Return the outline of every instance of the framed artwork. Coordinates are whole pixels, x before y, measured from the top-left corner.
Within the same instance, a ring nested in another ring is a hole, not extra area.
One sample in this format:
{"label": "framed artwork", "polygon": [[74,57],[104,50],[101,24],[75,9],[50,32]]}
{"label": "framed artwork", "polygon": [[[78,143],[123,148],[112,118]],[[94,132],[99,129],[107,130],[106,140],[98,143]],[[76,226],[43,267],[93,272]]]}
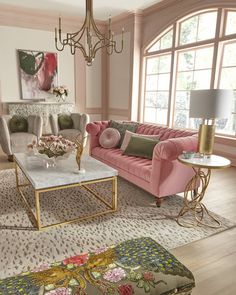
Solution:
{"label": "framed artwork", "polygon": [[50,52],[35,51],[29,50],[20,50],[19,48],[18,53],[19,67],[20,75],[21,89],[22,99],[44,99],[52,95],[48,92],[53,86],[57,85],[58,69],[57,54]]}

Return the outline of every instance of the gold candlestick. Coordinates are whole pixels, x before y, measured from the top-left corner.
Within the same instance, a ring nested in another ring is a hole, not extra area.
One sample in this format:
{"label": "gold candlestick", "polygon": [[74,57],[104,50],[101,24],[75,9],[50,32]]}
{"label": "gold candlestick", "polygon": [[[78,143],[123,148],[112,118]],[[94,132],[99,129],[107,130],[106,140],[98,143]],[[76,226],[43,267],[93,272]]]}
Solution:
{"label": "gold candlestick", "polygon": [[77,169],[76,173],[85,173],[85,169],[81,169],[81,157],[83,152],[84,146],[83,148],[84,140],[85,139],[83,136],[82,140],[80,135],[78,138],[76,138],[75,142],[77,146],[76,153],[76,160],[78,167],[78,171]]}

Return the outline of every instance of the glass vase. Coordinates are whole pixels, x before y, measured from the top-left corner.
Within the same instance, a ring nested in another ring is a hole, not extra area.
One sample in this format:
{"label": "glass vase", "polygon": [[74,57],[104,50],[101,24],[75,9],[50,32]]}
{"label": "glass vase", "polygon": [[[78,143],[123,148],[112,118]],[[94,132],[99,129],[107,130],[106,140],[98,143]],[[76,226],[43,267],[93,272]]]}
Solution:
{"label": "glass vase", "polygon": [[52,168],[56,167],[56,159],[57,158],[54,157],[50,158],[44,159],[44,163],[46,168],[49,169],[47,168]]}

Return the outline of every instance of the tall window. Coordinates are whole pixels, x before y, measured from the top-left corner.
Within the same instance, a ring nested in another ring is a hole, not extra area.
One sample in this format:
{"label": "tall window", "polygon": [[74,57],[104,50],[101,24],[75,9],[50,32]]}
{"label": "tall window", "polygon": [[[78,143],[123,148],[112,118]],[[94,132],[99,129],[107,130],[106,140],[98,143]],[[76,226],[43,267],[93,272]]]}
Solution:
{"label": "tall window", "polygon": [[146,50],[144,54],[145,62],[145,79],[144,96],[143,117],[145,122],[150,122],[180,128],[197,129],[201,120],[189,118],[190,91],[200,89],[220,88],[233,89],[235,92],[235,100],[232,104],[232,114],[230,118],[217,120],[217,132],[226,135],[236,136],[236,25],[236,10],[218,9],[210,9],[212,10],[198,12],[175,23],[159,36]]}

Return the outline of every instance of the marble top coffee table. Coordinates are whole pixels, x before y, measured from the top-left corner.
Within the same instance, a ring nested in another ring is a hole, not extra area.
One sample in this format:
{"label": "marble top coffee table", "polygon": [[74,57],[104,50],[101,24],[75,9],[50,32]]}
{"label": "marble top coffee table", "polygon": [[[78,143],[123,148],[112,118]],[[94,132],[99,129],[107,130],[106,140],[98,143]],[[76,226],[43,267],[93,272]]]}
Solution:
{"label": "marble top coffee table", "polygon": [[[43,164],[41,159],[21,153],[15,153],[14,158],[15,164],[16,184],[19,192],[30,213],[34,220],[38,230],[42,230],[51,227],[70,223],[91,218],[105,214],[117,211],[117,179],[118,171],[103,163],[89,156],[85,155],[82,157],[81,166],[85,169],[85,173],[81,174],[76,174],[75,171],[78,167],[74,155],[72,155],[67,159],[63,160],[57,167],[47,168]],[[80,186],[90,192],[94,196],[108,207],[108,209],[102,212],[97,213],[60,222],[54,224],[44,225],[41,223],[40,202],[40,197],[41,193],[59,190],[76,187]],[[94,184],[108,181],[112,181],[112,202],[110,203],[88,186],[90,184]],[[28,201],[27,200],[23,190],[24,187],[31,185],[34,192],[36,208],[36,215],[34,214]],[[23,174],[28,181],[27,183],[21,183],[19,179],[19,170],[21,170]]]}

